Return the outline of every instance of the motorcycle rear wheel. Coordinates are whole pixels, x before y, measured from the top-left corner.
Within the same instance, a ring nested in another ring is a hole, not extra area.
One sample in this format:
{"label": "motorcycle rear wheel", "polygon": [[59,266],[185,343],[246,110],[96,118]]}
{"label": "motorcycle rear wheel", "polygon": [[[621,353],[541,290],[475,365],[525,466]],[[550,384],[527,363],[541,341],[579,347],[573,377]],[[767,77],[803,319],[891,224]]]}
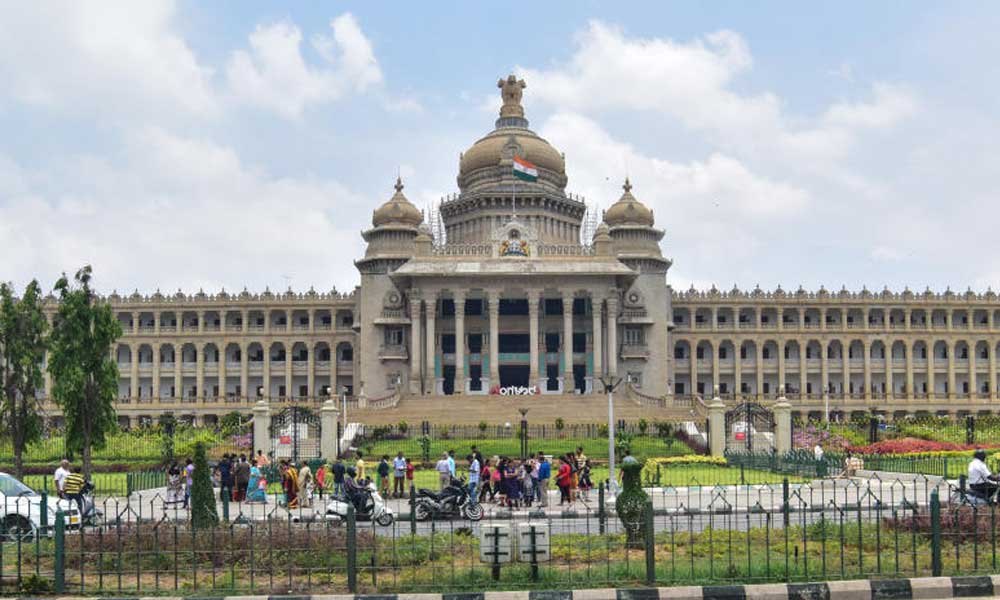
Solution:
{"label": "motorcycle rear wheel", "polygon": [[466,518],[472,521],[478,521],[482,519],[484,515],[484,510],[481,504],[475,503],[477,504],[465,504],[464,510]]}

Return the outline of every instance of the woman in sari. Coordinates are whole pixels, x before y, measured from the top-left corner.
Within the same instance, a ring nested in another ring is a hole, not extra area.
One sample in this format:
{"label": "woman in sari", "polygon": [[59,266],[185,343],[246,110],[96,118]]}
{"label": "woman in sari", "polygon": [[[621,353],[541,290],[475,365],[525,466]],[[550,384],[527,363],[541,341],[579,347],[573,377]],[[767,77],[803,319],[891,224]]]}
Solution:
{"label": "woman in sari", "polygon": [[296,469],[286,460],[281,463],[281,472],[283,489],[285,494],[286,502],[286,508],[291,509],[298,508],[299,504],[298,495],[298,474]]}

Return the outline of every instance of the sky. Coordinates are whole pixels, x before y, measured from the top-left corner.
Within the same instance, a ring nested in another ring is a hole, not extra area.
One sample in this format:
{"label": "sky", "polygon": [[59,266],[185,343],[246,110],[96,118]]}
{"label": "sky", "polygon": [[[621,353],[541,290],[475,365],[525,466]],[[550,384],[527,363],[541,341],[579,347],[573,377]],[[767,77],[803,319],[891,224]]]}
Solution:
{"label": "sky", "polygon": [[399,173],[407,195],[420,209],[455,191],[459,154],[492,128],[500,104],[496,80],[512,71],[527,81],[523,102],[531,127],[566,155],[569,190],[602,209],[617,201],[626,175],[665,233],[662,252],[674,261],[667,281],[676,288],[820,289],[1000,290],[1000,120],[1000,5],[989,2],[546,2],[509,10],[473,3],[182,1],[149,0],[142,2],[28,2],[5,5],[0,21],[0,278],[21,287],[35,277],[48,289],[61,274],[91,263],[102,292],[285,290],[350,291],[360,280],[352,261],[364,254],[360,232],[370,226],[371,211],[391,196]]}

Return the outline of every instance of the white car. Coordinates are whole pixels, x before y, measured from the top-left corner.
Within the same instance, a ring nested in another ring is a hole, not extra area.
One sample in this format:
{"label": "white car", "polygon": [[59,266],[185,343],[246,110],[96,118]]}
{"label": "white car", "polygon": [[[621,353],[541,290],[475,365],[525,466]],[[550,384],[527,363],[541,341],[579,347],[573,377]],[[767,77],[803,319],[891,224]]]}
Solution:
{"label": "white car", "polygon": [[[33,538],[41,528],[41,516],[43,508],[41,504],[41,495],[9,474],[0,472],[0,539]],[[47,536],[53,534],[57,510],[63,510],[67,528],[77,528],[80,524],[80,515],[74,502],[56,497],[48,497],[46,505],[48,530],[41,533]]]}

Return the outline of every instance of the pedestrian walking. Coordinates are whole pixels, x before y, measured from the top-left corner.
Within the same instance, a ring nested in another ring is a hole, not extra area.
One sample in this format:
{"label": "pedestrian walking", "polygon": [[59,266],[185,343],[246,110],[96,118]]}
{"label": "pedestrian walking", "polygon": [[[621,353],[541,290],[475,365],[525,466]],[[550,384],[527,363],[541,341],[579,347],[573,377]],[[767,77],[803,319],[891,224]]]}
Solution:
{"label": "pedestrian walking", "polygon": [[233,484],[233,465],[232,460],[229,454],[225,453],[217,466],[217,470],[219,475],[220,500],[224,502],[232,496]]}
{"label": "pedestrian walking", "polygon": [[569,462],[569,458],[565,456],[560,458],[556,478],[556,482],[560,492],[560,500],[559,505],[572,504],[571,492],[572,476],[571,468]]}
{"label": "pedestrian walking", "polygon": [[589,493],[593,486],[591,478],[591,472],[592,468],[590,459],[586,459],[580,472],[579,479],[579,489],[582,494],[582,498],[585,502],[589,500]]}
{"label": "pedestrian walking", "polygon": [[67,499],[76,503],[79,513],[82,517],[84,513],[83,508],[83,490],[86,485],[86,481],[82,474],[80,467],[74,467],[71,472],[65,477],[64,484],[64,492]]}
{"label": "pedestrian walking", "polygon": [[192,459],[188,458],[184,470],[185,482],[184,499],[183,508],[188,509],[193,485],[194,464]]}
{"label": "pedestrian walking", "polygon": [[376,469],[377,472],[378,488],[384,499],[389,497],[389,486],[390,468],[388,455],[383,455]]}
{"label": "pedestrian walking", "polygon": [[322,499],[327,483],[327,464],[325,459],[322,459],[320,464],[317,468],[315,475],[316,485],[320,499]]}
{"label": "pedestrian walking", "polygon": [[65,498],[65,479],[70,473],[70,464],[68,460],[62,459],[53,476],[56,492],[59,498]]}
{"label": "pedestrian walking", "polygon": [[407,487],[412,489],[414,483],[415,467],[411,460],[408,457],[406,460],[406,481]]}
{"label": "pedestrian walking", "polygon": [[477,499],[477,494],[480,477],[480,464],[474,454],[469,454],[467,458],[469,465],[469,474],[468,487],[471,503],[476,505]]}
{"label": "pedestrian walking", "polygon": [[312,498],[315,485],[314,477],[308,463],[304,463],[298,470],[298,494],[300,506],[307,507],[312,507]]}

